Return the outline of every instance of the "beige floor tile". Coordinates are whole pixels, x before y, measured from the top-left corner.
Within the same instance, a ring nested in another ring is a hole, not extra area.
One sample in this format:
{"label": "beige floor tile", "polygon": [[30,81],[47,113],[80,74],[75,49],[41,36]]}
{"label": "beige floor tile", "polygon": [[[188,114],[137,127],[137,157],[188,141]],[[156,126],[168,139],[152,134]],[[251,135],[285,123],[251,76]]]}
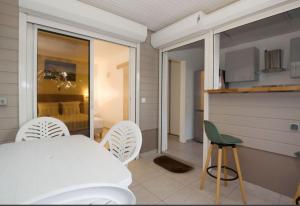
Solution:
{"label": "beige floor tile", "polygon": [[183,185],[175,180],[175,179],[170,177],[166,175],[161,175],[154,178],[153,178],[141,183],[144,187],[145,187],[151,192],[156,195],[161,199],[163,200],[164,199],[178,190],[183,187]]}
{"label": "beige floor tile", "polygon": [[284,205],[294,205],[295,203],[293,198],[283,195],[280,195],[279,204]]}
{"label": "beige floor tile", "polygon": [[[279,204],[280,196],[280,194],[253,184],[245,182],[245,187],[247,199],[247,203],[250,204]],[[225,201],[235,202],[238,204],[242,204],[242,202],[240,190],[238,186],[226,199]]]}
{"label": "beige floor tile", "polygon": [[202,165],[203,148],[203,144],[190,140],[185,143],[180,143],[178,139],[178,137],[175,137],[170,135],[168,140],[168,150],[166,151],[166,155],[167,154],[174,156],[183,160],[191,163],[194,165]]}
{"label": "beige floor tile", "polygon": [[190,171],[185,173],[173,173],[166,170],[164,174],[170,177],[175,179],[184,186],[187,185],[189,185],[195,182],[199,181],[199,176],[200,178],[199,171],[196,169],[194,169]]}
{"label": "beige floor tile", "polygon": [[168,197],[164,201],[168,204],[213,204],[213,201],[210,196],[208,196],[206,192],[194,189],[190,187],[186,186]]}
{"label": "beige floor tile", "polygon": [[[215,198],[216,180],[208,176],[207,177],[204,190],[200,190],[200,176],[202,164],[202,159],[200,164],[193,164],[195,170],[181,174],[172,173],[155,164],[152,159],[160,155],[156,153],[150,153],[146,155],[141,155],[139,160],[132,161],[128,167],[133,176],[133,182],[130,188],[134,193],[136,195],[138,204],[209,204],[214,204]],[[292,203],[292,199],[261,187],[245,182],[246,193],[248,198],[248,204],[288,204]],[[223,181],[221,188],[221,204],[242,204],[241,194],[239,188],[238,180],[229,183],[228,187],[224,186]],[[185,159],[185,161],[189,160],[194,162],[199,161],[198,157],[202,151],[199,154],[199,145],[193,146],[193,149],[181,145],[173,141],[173,152],[181,154]],[[191,157],[196,154],[196,158]]]}
{"label": "beige floor tile", "polygon": [[158,204],[162,202],[162,200],[160,199],[155,195],[148,190],[143,186],[141,185],[137,185],[139,186],[133,187],[132,186],[131,190],[134,194],[136,198],[137,202],[135,203],[140,204],[145,204],[147,205]]}

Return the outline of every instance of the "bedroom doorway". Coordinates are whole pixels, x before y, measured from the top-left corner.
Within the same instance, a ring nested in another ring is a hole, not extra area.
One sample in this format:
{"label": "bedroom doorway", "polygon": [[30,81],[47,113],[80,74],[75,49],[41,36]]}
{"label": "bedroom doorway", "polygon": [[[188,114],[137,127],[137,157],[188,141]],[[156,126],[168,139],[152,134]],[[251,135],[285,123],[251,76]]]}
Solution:
{"label": "bedroom doorway", "polygon": [[37,33],[37,117],[48,116],[59,119],[65,123],[72,135],[77,134],[90,135],[90,113],[89,109],[90,99],[90,86],[89,82],[90,70],[90,59],[89,55],[90,45],[90,41],[88,40],[44,30],[38,28]]}
{"label": "bedroom doorway", "polygon": [[94,133],[97,126],[95,120],[95,110],[94,106],[99,106],[94,99],[94,95],[99,91],[107,96],[111,96],[113,93],[99,90],[94,87],[94,73],[95,59],[102,55],[104,56],[111,52],[104,47],[100,53],[95,54],[96,50],[97,42],[102,42],[110,45],[114,45],[125,49],[127,53],[126,59],[115,54],[115,58],[118,60],[117,69],[123,74],[121,82],[116,81],[111,85],[116,85],[122,82],[128,89],[122,91],[122,96],[123,108],[121,112],[122,118],[139,123],[139,65],[136,64],[139,52],[139,44],[112,38],[95,33],[62,24],[57,25],[56,23],[48,20],[36,23],[37,19],[21,18],[23,35],[19,38],[24,40],[19,49],[20,61],[19,69],[20,73],[19,77],[19,98],[22,104],[19,104],[19,124],[21,125],[34,118],[42,116],[48,116],[60,119],[66,124],[72,135],[77,134],[82,134],[94,140],[95,136]]}
{"label": "bedroom doorway", "polygon": [[99,142],[109,129],[118,122],[124,120],[129,120],[130,112],[130,82],[129,67],[130,49],[129,47],[101,40],[96,40],[94,43],[94,90],[93,94],[94,96],[94,139]]}

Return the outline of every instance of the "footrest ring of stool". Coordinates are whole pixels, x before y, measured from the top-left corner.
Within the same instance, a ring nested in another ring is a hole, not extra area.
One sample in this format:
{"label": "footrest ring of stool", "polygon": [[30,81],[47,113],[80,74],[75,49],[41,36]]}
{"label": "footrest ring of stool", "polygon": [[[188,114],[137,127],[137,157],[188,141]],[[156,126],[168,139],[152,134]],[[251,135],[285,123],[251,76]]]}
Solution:
{"label": "footrest ring of stool", "polygon": [[[235,176],[231,178],[221,178],[222,181],[233,181],[237,179],[238,179],[238,175],[237,171],[236,171],[233,169],[229,167],[223,165],[223,166],[220,167],[223,169],[225,169],[231,171],[235,174]],[[209,170],[214,168],[218,168],[216,167],[218,166],[214,165],[209,167],[208,166],[207,171],[208,175],[216,179],[218,178],[212,174]]]}

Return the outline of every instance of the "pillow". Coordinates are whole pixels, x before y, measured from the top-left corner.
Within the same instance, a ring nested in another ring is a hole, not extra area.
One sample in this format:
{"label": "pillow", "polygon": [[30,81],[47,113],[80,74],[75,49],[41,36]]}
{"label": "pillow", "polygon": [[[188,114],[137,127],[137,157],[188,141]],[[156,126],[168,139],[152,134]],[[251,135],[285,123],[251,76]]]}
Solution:
{"label": "pillow", "polygon": [[39,116],[55,116],[59,115],[59,104],[57,103],[53,103],[55,102],[51,103],[46,102],[44,103],[38,103],[38,112]]}
{"label": "pillow", "polygon": [[62,108],[62,114],[64,115],[79,114],[80,112],[80,103],[79,101],[75,101],[73,102],[61,102]]}

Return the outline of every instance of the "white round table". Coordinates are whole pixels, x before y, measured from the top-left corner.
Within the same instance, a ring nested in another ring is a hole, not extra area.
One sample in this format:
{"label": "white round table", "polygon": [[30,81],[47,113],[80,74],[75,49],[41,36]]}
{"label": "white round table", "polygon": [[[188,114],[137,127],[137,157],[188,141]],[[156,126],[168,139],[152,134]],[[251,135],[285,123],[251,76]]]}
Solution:
{"label": "white round table", "polygon": [[62,137],[46,140],[40,140],[6,144],[0,145],[0,204],[15,204],[22,203],[41,195],[50,192],[66,187],[87,184],[99,184],[104,183],[113,184],[117,184],[121,186],[128,187],[132,181],[131,173],[120,161],[94,141],[82,135],[73,135],[75,136]]}

